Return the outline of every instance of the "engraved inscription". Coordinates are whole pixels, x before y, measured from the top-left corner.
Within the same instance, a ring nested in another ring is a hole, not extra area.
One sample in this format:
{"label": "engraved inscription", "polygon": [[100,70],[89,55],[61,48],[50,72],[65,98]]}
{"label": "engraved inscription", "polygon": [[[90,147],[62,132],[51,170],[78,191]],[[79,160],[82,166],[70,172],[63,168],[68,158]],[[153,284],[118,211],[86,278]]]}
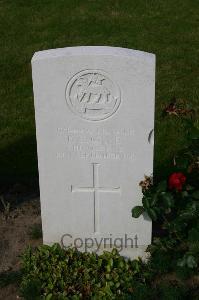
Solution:
{"label": "engraved inscription", "polygon": [[109,129],[100,128],[96,129],[76,128],[57,128],[60,140],[64,142],[64,148],[61,152],[57,153],[57,158],[62,159],[81,159],[88,160],[92,159],[94,160],[98,159],[125,160],[134,160],[134,155],[131,150],[132,149],[127,150],[126,148],[129,142],[131,142],[134,137],[134,130],[127,128],[113,129]]}
{"label": "engraved inscription", "polygon": [[72,112],[84,119],[94,121],[98,121],[109,118],[111,116],[116,112],[119,107],[121,99],[120,90],[116,83],[112,81],[109,77],[104,71],[100,70],[85,70],[78,73],[70,79],[66,87],[66,100],[68,105]]}
{"label": "engraved inscription", "polygon": [[98,233],[100,232],[99,215],[99,192],[108,192],[110,193],[117,192],[121,193],[121,188],[119,187],[101,187],[99,183],[99,163],[92,163],[92,167],[93,169],[92,171],[93,183],[91,187],[73,187],[75,186],[71,185],[71,192],[91,192],[93,193],[94,207],[93,205],[94,219],[94,233]]}

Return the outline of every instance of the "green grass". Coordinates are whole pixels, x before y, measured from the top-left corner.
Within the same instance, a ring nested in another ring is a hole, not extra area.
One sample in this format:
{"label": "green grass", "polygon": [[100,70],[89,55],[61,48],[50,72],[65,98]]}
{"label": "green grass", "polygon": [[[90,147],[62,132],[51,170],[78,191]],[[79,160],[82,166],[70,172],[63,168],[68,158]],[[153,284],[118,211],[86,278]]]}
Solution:
{"label": "green grass", "polygon": [[83,45],[105,45],[125,47],[151,52],[157,54],[156,96],[155,173],[161,175],[168,161],[176,151],[184,146],[183,128],[179,120],[174,120],[163,119],[161,113],[163,107],[174,96],[185,99],[195,107],[198,103],[199,89],[198,83],[199,77],[198,67],[199,63],[199,2],[195,0],[119,0],[56,0],[28,0],[0,0],[0,118],[0,182],[7,182],[29,180],[37,176],[37,162],[34,115],[30,60],[35,51],[52,48]]}

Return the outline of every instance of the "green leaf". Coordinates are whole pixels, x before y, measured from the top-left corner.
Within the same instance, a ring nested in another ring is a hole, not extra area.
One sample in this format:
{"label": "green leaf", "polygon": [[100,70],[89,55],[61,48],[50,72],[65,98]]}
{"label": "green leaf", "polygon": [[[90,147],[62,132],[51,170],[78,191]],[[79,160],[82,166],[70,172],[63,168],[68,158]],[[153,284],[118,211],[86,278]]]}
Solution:
{"label": "green leaf", "polygon": [[111,268],[113,265],[113,259],[111,257],[108,262],[108,264]]}
{"label": "green leaf", "polygon": [[197,267],[197,263],[194,257],[195,256],[189,255],[187,258],[187,266],[192,269]]}
{"label": "green leaf", "polygon": [[149,199],[151,198],[149,198],[145,196],[144,196],[142,200],[143,205],[145,209],[151,208],[150,207]]}
{"label": "green leaf", "polygon": [[162,192],[161,195],[162,198],[164,203],[168,208],[169,206],[169,208],[174,206],[174,199],[172,194],[167,192],[166,194],[166,192]]}
{"label": "green leaf", "polygon": [[180,218],[187,221],[193,218],[194,217],[194,213],[191,211],[187,211],[189,212],[184,212],[179,215]]}
{"label": "green leaf", "polygon": [[192,193],[192,197],[197,200],[199,200],[199,190],[196,191]]}
{"label": "green leaf", "polygon": [[187,186],[186,184],[186,189],[187,191],[191,191],[194,190],[194,187],[188,184]]}
{"label": "green leaf", "polygon": [[145,210],[143,206],[135,206],[132,210],[132,217],[134,218],[138,218]]}
{"label": "green leaf", "polygon": [[98,266],[101,267],[102,263],[102,259],[99,259],[98,262]]}
{"label": "green leaf", "polygon": [[158,201],[158,193],[155,193],[152,197],[151,207],[152,206],[154,206]]}
{"label": "green leaf", "polygon": [[193,127],[190,132],[189,137],[191,139],[199,139],[199,130],[195,127]]}
{"label": "green leaf", "polygon": [[110,278],[110,274],[109,274],[111,271],[110,267],[108,266],[107,265],[107,270],[108,274],[105,275],[107,277],[105,278],[109,280]]}
{"label": "green leaf", "polygon": [[180,169],[182,169],[186,170],[188,168],[189,164],[189,160],[188,156],[184,156],[180,157],[175,157],[176,166]]}
{"label": "green leaf", "polygon": [[158,184],[157,189],[158,192],[163,192],[167,190],[167,181],[165,180],[163,181],[162,181]]}
{"label": "green leaf", "polygon": [[182,267],[184,267],[186,265],[186,261],[184,257],[183,258],[178,260],[177,265],[177,266]]}
{"label": "green leaf", "polygon": [[199,119],[195,120],[195,122],[193,124],[193,126],[199,130]]}
{"label": "green leaf", "polygon": [[155,211],[155,210],[150,208],[150,209],[147,210],[147,212],[150,218],[155,221],[157,220],[157,215]]}
{"label": "green leaf", "polygon": [[195,228],[193,228],[189,230],[188,235],[188,239],[189,243],[193,243],[199,241],[199,228],[197,227]]}
{"label": "green leaf", "polygon": [[187,198],[189,195],[187,191],[184,191],[180,194],[182,194],[182,198]]}
{"label": "green leaf", "polygon": [[53,294],[52,296],[52,294],[48,294],[45,298],[45,300],[48,300],[52,299]]}
{"label": "green leaf", "polygon": [[182,259],[178,260],[177,265],[177,266],[182,267],[188,266],[187,267],[192,269],[197,267],[197,263],[193,255],[185,255]]}

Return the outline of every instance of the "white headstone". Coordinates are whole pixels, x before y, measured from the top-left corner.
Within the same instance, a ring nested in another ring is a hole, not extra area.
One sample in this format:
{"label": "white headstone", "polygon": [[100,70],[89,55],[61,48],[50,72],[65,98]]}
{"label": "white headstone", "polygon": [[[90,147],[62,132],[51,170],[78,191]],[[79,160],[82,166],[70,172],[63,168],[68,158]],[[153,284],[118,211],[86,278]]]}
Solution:
{"label": "white headstone", "polygon": [[142,194],[139,185],[145,174],[150,175],[153,170],[153,145],[151,136],[154,124],[155,55],[148,53],[128,49],[109,47],[72,47],[67,48],[43,51],[35,53],[32,60],[33,82],[35,105],[37,141],[43,235],[43,242],[49,244],[59,242],[66,246],[75,246],[81,251],[110,250],[116,246],[122,255],[130,257],[143,256],[145,248],[151,243],[151,220],[144,216],[134,220],[131,215],[131,208],[141,204]]}

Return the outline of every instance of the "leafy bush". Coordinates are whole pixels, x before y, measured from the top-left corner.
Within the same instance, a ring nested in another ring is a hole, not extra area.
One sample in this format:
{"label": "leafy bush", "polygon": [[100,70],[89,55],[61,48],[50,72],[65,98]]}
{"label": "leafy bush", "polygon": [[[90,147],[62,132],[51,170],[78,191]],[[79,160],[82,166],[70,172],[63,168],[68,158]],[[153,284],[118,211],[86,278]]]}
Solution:
{"label": "leafy bush", "polygon": [[145,180],[140,183],[143,193],[142,206],[137,206],[132,209],[132,217],[137,218],[145,211],[154,222],[154,225],[158,226],[162,236],[154,236],[153,242],[148,249],[151,255],[150,263],[152,268],[160,273],[164,273],[173,271],[182,278],[186,278],[198,273],[199,269],[199,179],[199,123],[186,119],[185,122],[185,132],[190,141],[188,146],[177,155],[174,159],[173,173],[166,179],[158,183],[153,184],[150,177],[145,176]]}
{"label": "leafy bush", "polygon": [[44,245],[39,247],[34,251],[29,247],[23,255],[23,280],[21,286],[22,295],[27,299],[36,299],[42,295],[45,299],[92,299],[120,299],[128,299],[134,292],[134,287],[141,285],[149,299],[150,290],[146,285],[149,275],[148,273],[144,274],[146,266],[141,260],[126,260],[118,254],[117,250],[114,249],[112,252],[106,252],[98,256],[94,253],[82,253],[73,248],[65,250],[55,243],[52,247]]}
{"label": "leafy bush", "polygon": [[93,253],[82,253],[74,249],[63,250],[58,243],[50,247],[45,245],[38,247],[34,250],[30,248],[27,249],[22,258],[23,266],[23,278],[21,284],[21,295],[27,300],[42,300],[93,299],[101,300],[105,299],[112,300],[116,299],[127,300],[178,300],[192,300],[197,299],[197,292],[189,286],[177,280],[171,281],[162,279],[159,283],[159,274],[157,275],[158,264],[153,265],[154,262],[143,263],[140,259],[131,261],[125,259],[119,255],[116,249],[111,252],[104,252],[104,254],[98,256]]}

